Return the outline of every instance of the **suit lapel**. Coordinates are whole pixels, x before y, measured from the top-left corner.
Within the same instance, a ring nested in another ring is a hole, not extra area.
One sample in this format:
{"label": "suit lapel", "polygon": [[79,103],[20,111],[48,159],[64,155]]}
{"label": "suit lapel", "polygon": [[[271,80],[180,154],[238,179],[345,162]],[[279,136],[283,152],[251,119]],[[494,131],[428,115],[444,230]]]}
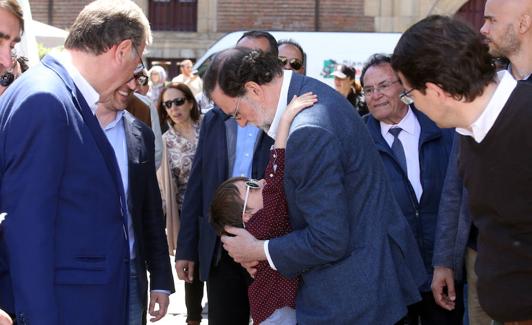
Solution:
{"label": "suit lapel", "polygon": [[72,99],[77,109],[81,115],[95,142],[99,151],[102,156],[114,182],[116,191],[120,195],[122,214],[126,222],[125,203],[126,201],[120,174],[114,151],[103,131],[97,119],[92,112],[83,96],[70,77],[62,65],[51,56],[46,56],[43,60],[43,64],[59,75],[72,94]]}

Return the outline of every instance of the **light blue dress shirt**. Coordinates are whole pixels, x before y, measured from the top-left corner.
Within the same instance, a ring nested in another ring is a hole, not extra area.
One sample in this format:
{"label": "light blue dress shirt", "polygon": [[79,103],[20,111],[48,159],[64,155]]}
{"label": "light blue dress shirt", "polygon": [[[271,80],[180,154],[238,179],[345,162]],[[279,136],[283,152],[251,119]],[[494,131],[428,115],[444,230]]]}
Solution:
{"label": "light blue dress shirt", "polygon": [[245,177],[251,177],[253,156],[258,133],[260,129],[252,125],[248,125],[244,127],[237,126],[237,135],[235,155],[235,159],[232,172],[232,177],[240,176]]}

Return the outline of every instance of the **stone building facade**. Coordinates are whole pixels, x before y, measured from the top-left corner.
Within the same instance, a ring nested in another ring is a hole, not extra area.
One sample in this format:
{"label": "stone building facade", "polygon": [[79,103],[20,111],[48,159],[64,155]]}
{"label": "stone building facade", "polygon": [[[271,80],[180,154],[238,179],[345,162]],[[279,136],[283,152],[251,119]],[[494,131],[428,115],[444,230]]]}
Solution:
{"label": "stone building facade", "polygon": [[[148,56],[149,63],[155,62],[169,67],[172,76],[176,71],[175,63],[185,58],[195,59],[200,57],[211,44],[227,32],[250,29],[308,31],[393,32],[402,32],[413,23],[430,14],[440,14],[453,15],[466,8],[466,17],[482,14],[473,11],[483,7],[485,0],[272,0],[268,1],[258,0],[134,0],[147,14],[153,25],[162,26],[154,29],[154,44],[150,48]],[[34,19],[62,28],[68,28],[78,13],[91,0],[30,0]],[[179,11],[186,11],[179,16]]]}

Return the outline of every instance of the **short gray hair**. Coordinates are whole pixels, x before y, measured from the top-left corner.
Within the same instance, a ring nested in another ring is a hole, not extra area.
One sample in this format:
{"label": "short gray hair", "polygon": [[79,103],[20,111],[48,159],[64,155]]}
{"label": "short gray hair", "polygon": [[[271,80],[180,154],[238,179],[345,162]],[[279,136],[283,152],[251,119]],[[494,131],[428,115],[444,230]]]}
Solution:
{"label": "short gray hair", "polygon": [[133,1],[127,0],[97,0],[87,5],[80,13],[71,27],[70,32],[65,43],[65,49],[75,49],[96,55],[100,55],[121,42],[130,38],[134,45],[137,49],[144,41],[148,46],[152,39],[150,26],[148,20],[142,10]]}

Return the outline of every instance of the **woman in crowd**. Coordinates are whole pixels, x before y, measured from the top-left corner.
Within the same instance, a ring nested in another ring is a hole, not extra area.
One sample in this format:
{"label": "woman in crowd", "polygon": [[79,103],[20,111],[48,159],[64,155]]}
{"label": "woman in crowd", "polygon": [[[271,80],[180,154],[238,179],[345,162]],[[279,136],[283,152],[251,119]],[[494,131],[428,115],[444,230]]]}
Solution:
{"label": "woman in crowd", "polygon": [[[172,83],[162,89],[157,107],[160,118],[163,142],[163,151],[161,165],[158,171],[158,175],[166,218],[167,237],[170,255],[174,255],[175,246],[179,229],[179,216],[195,153],[197,146],[200,129],[201,117],[197,102],[188,86],[182,83]],[[203,284],[199,279],[196,266],[193,283],[185,283],[185,301],[187,308],[187,324],[199,324],[201,320],[201,313],[202,309],[201,302],[203,295]]]}
{"label": "woman in crowd", "polygon": [[156,65],[149,70],[150,86],[147,96],[153,101],[151,102],[157,102],[164,87],[167,79],[167,72],[162,66]]}
{"label": "woman in crowd", "polygon": [[345,97],[353,106],[356,111],[362,116],[368,113],[367,104],[362,100],[361,89],[357,84],[355,79],[356,71],[354,67],[349,66],[342,64],[336,66],[336,70],[331,74],[334,76],[334,81],[335,89]]}

